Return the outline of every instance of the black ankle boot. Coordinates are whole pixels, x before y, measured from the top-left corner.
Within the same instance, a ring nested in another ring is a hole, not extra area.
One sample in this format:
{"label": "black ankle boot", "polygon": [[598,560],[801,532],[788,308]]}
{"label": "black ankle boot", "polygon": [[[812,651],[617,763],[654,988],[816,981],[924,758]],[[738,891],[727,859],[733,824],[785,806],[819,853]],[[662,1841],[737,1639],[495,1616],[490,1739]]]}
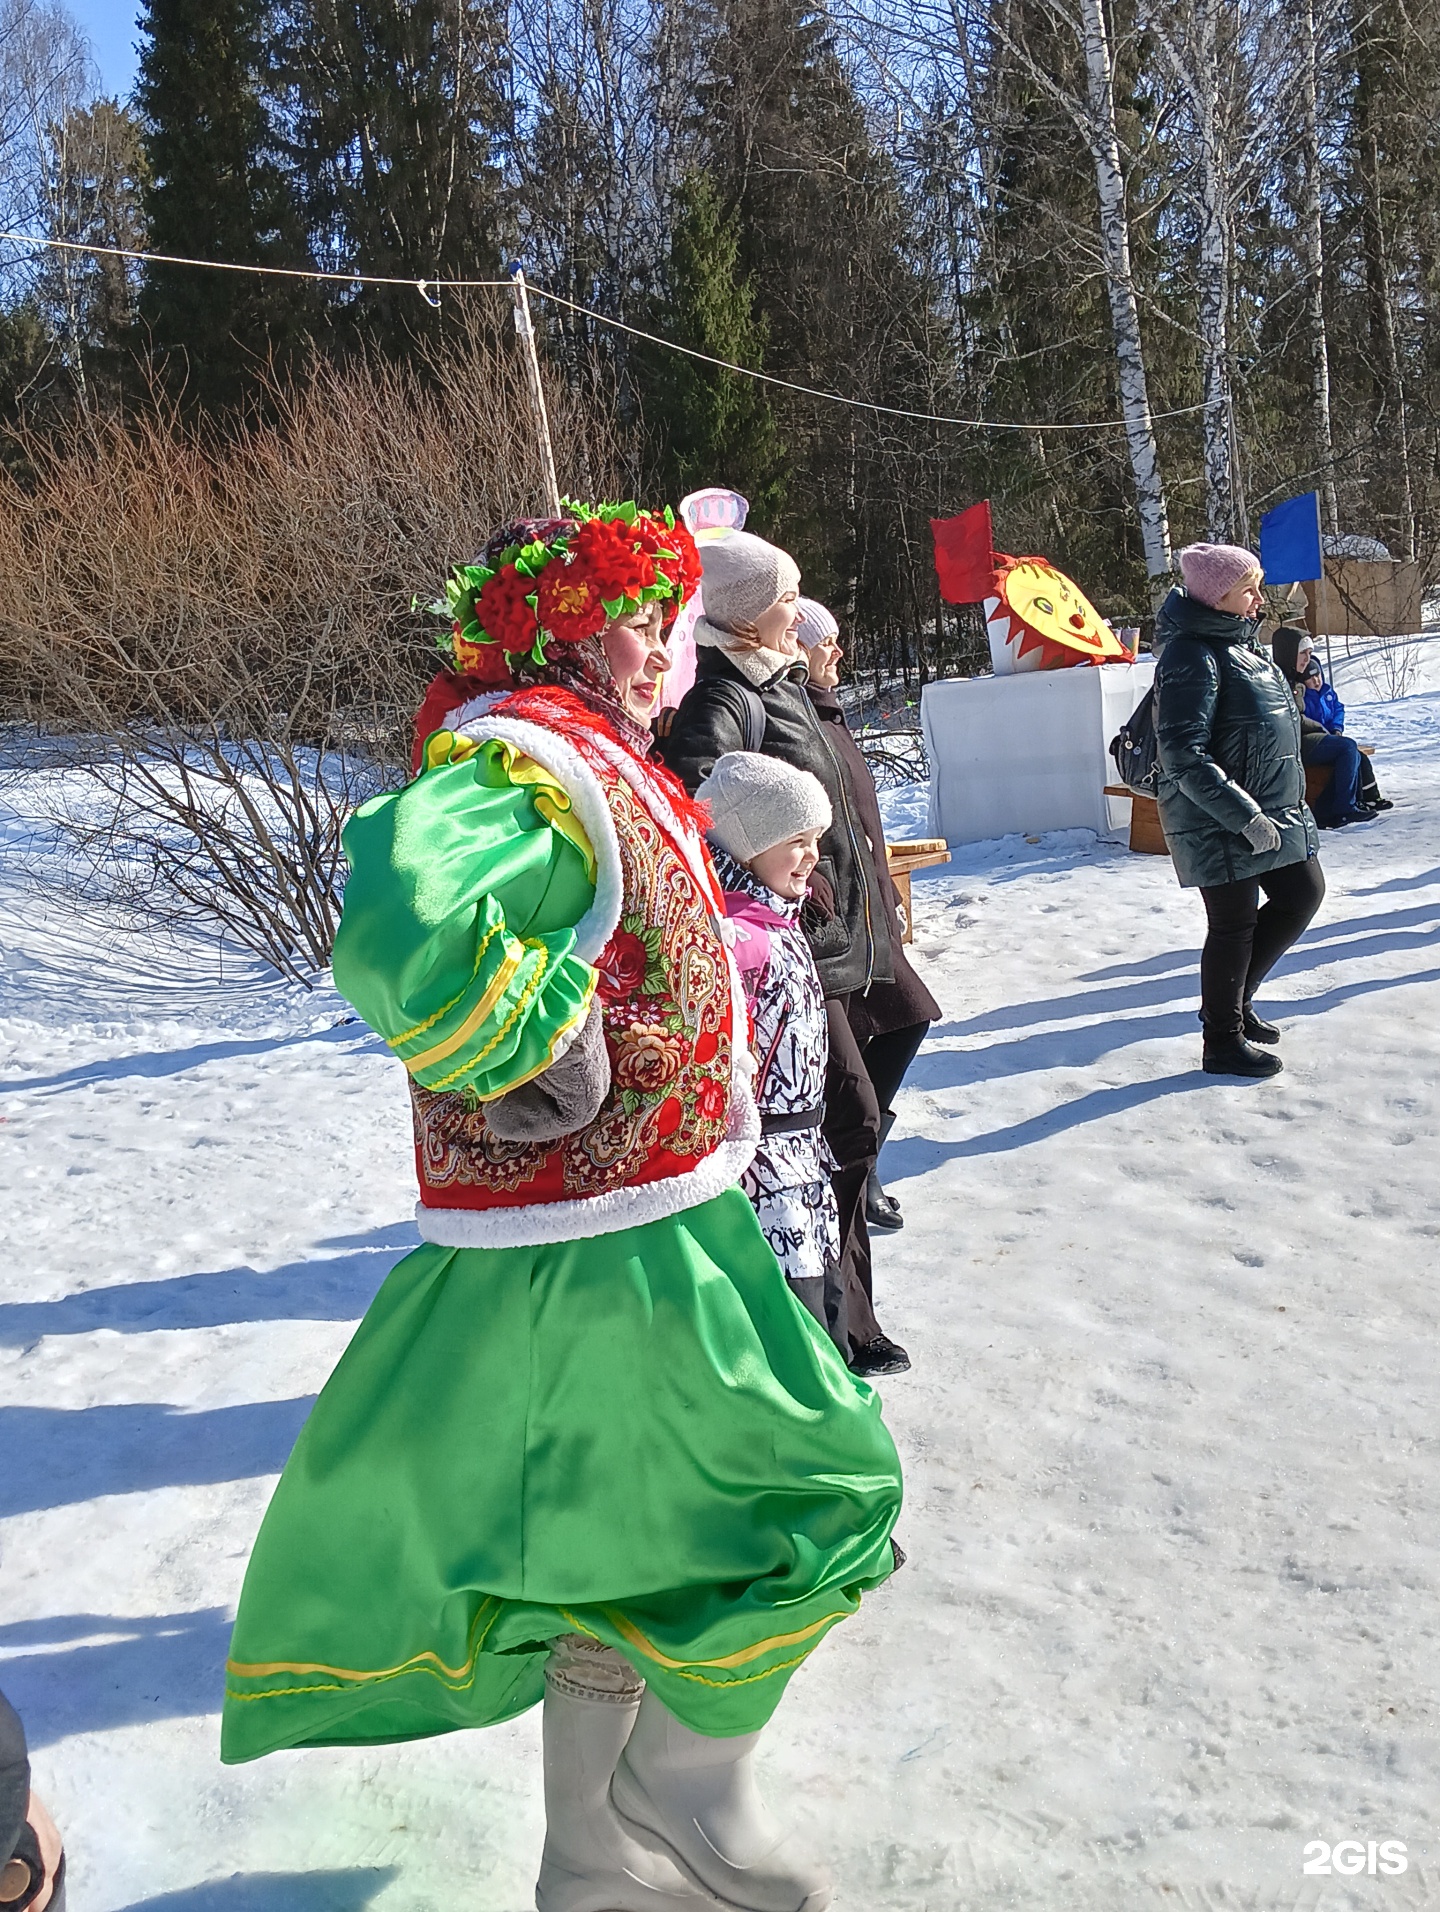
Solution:
{"label": "black ankle boot", "polygon": [[1250,1042],[1270,1045],[1278,1044],[1281,1038],[1281,1031],[1277,1026],[1265,1020],[1258,1015],[1250,1003],[1244,1005],[1242,1031],[1244,1038]]}
{"label": "black ankle boot", "polygon": [[851,1372],[864,1377],[897,1373],[908,1371],[911,1365],[907,1352],[882,1332],[869,1342],[851,1352],[848,1364]]}
{"label": "black ankle boot", "polygon": [[[865,1194],[865,1210],[867,1223],[870,1228],[891,1231],[903,1229],[904,1221],[898,1201],[887,1193],[880,1180],[878,1168],[872,1168],[867,1178]],[[894,1111],[886,1111],[882,1117],[877,1146],[882,1149],[896,1119]]]}
{"label": "black ankle boot", "polygon": [[1239,1034],[1222,1037],[1206,1037],[1203,1046],[1202,1065],[1204,1072],[1262,1079],[1277,1074],[1284,1068],[1280,1058],[1249,1042]]}

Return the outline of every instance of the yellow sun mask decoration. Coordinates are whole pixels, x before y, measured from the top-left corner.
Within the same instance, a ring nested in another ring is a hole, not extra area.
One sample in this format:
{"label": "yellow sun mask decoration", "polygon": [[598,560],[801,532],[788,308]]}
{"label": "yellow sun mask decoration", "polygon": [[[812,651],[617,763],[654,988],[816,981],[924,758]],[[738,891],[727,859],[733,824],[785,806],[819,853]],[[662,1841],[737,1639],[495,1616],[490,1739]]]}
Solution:
{"label": "yellow sun mask decoration", "polygon": [[1017,557],[995,550],[990,501],[983,499],[952,518],[931,520],[937,576],[943,600],[957,605],[983,604],[995,674],[999,675],[1114,661],[1133,661],[1133,656],[1075,583],[1043,557]]}
{"label": "yellow sun mask decoration", "polygon": [[993,660],[997,673],[1062,668],[1086,662],[1122,661],[1131,655],[1073,580],[1041,557],[1011,558],[997,552],[994,583],[984,602]]}

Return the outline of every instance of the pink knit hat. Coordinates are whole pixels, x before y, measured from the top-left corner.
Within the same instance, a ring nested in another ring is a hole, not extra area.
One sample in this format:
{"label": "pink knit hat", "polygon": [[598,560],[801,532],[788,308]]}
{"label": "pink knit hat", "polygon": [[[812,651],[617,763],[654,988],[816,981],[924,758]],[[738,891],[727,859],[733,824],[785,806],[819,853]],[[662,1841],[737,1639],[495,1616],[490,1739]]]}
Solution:
{"label": "pink knit hat", "polygon": [[1212,608],[1235,587],[1252,577],[1259,579],[1263,574],[1259,559],[1248,549],[1234,545],[1198,543],[1182,549],[1179,562],[1184,585],[1190,596]]}

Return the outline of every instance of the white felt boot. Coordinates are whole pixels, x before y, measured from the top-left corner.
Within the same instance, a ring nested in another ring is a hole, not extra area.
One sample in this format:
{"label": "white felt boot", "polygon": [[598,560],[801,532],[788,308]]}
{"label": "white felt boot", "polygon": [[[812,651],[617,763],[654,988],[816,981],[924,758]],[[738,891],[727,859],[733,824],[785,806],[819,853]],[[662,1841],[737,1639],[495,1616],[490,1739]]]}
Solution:
{"label": "white felt boot", "polygon": [[778,1830],[758,1794],[751,1761],[759,1734],[725,1738],[708,1738],[685,1727],[647,1690],[614,1777],[610,1794],[623,1820],[657,1837],[727,1906],[742,1912],[824,1912],[831,1899],[831,1885],[825,1870],[798,1850],[794,1837]]}
{"label": "white felt boot", "polygon": [[717,1911],[713,1897],[687,1878],[660,1844],[624,1827],[609,1800],[610,1780],[638,1711],[640,1684],[617,1654],[612,1656],[630,1680],[599,1681],[565,1664],[563,1656],[547,1670],[543,1717],[546,1838],[535,1896],[538,1912],[690,1912]]}

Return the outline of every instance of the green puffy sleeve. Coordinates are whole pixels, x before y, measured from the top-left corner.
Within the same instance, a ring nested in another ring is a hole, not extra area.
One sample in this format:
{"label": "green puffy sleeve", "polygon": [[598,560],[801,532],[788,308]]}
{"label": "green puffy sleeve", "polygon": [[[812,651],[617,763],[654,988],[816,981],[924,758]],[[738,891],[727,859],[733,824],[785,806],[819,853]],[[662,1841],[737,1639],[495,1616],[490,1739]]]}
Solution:
{"label": "green puffy sleeve", "polygon": [[549,1065],[562,1039],[585,1019],[595,990],[596,972],[575,953],[575,929],[595,898],[595,856],[562,785],[513,745],[495,740],[477,743],[442,730],[427,741],[425,767],[411,785],[361,806],[343,833],[350,874],[332,960],[336,986],[401,1058],[415,1081],[433,1091],[470,1091],[484,1101],[525,1083]]}

